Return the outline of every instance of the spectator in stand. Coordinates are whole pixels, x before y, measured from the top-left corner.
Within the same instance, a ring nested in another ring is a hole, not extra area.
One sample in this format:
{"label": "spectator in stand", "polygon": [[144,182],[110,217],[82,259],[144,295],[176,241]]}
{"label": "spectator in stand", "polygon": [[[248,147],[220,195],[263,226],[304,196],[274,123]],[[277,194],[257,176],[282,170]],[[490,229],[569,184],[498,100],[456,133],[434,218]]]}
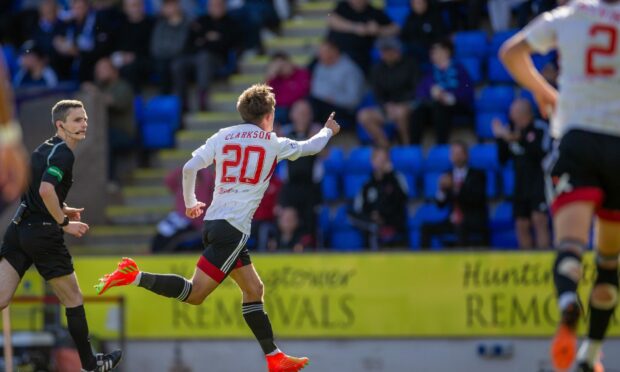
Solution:
{"label": "spectator in stand", "polygon": [[371,155],[372,173],[370,178],[364,185],[354,200],[352,211],[349,217],[353,224],[366,233],[367,243],[371,250],[377,250],[381,247],[404,247],[407,241],[406,234],[407,184],[405,178],[398,172],[394,170],[391,161],[388,148],[374,147]]}
{"label": "spectator in stand", "polygon": [[358,122],[369,134],[375,144],[381,147],[389,147],[390,143],[382,127],[388,121],[394,122],[397,127],[400,143],[407,145],[410,139],[409,128],[409,121],[411,113],[411,103],[418,76],[416,63],[411,59],[403,57],[401,43],[396,37],[378,39],[377,46],[380,52],[380,62],[373,67],[371,75],[371,82],[372,90],[379,106],[364,108],[358,112]]}
{"label": "spectator in stand", "polygon": [[422,64],[427,64],[431,46],[435,41],[440,40],[447,36],[447,30],[443,22],[441,15],[433,3],[429,4],[429,0],[410,0],[412,10],[406,19],[400,34],[400,38],[404,43],[406,53],[415,58],[415,60]]}
{"label": "spectator in stand", "polygon": [[453,118],[458,115],[470,115],[472,111],[474,94],[473,84],[468,74],[464,68],[453,60],[453,45],[448,39],[433,44],[430,54],[432,65],[431,71],[425,76],[417,87],[416,92],[417,107],[413,110],[411,132],[411,143],[418,144],[422,141],[423,124],[431,124],[435,132],[437,144],[447,144]]}
{"label": "spectator in stand", "polygon": [[[510,157],[514,160],[515,180],[515,185],[513,201],[513,210],[515,221],[515,225],[519,247],[525,249],[539,248],[544,249],[550,247],[550,234],[548,210],[545,195],[545,184],[542,163],[551,146],[551,138],[548,131],[548,124],[534,118],[532,107],[529,101],[521,98],[514,101],[510,108],[510,125],[506,126],[497,119],[493,123],[493,133],[497,139],[500,162],[505,163]],[[535,234],[535,240],[532,236],[532,227]]]}
{"label": "spectator in stand", "polygon": [[275,174],[271,177],[269,185],[255,213],[252,221],[251,234],[252,236],[256,237],[256,249],[259,251],[267,251],[270,237],[274,235],[277,229],[276,227],[276,223],[279,195],[282,188],[282,182]]}
{"label": "spectator in stand", "polygon": [[[299,227],[307,234],[314,238],[316,227],[316,209],[321,201],[320,181],[322,177],[320,160],[316,157],[303,157],[294,162],[287,162],[286,172],[283,177],[284,184],[280,194],[279,205],[295,208],[300,219]],[[291,111],[292,124],[283,127],[282,135],[292,139],[300,141],[307,140],[320,130],[321,126],[314,121],[311,106],[307,100],[301,100],[293,104]]]}
{"label": "spectator in stand", "polygon": [[73,68],[77,63],[77,78],[81,81],[91,81],[93,77],[93,67],[98,60],[109,53],[112,40],[112,35],[98,15],[90,6],[88,0],[72,0],[71,5],[70,19],[63,24],[60,31],[53,41],[55,50],[59,57],[55,65],[60,76],[61,80],[73,78]]}
{"label": "spectator in stand", "polygon": [[531,7],[531,1],[525,0],[489,0],[488,5],[489,20],[490,20],[493,31],[496,32],[506,31],[511,28],[512,14],[513,10],[517,10],[518,28],[522,28],[527,24],[529,12],[529,8]]}
{"label": "spectator in stand", "polygon": [[234,51],[238,43],[239,37],[238,31],[240,27],[227,13],[225,0],[209,0],[208,5],[208,10],[207,14],[196,19],[190,26],[190,32],[184,55],[174,60],[172,64],[173,87],[174,93],[183,99],[185,109],[188,106],[186,97],[188,80],[188,74],[195,73],[198,88],[200,109],[206,111],[208,104],[208,90],[212,81],[219,70],[226,65],[230,53]]}
{"label": "spectator in stand", "polygon": [[274,1],[270,0],[227,0],[227,7],[230,15],[237,23],[242,31],[242,49],[247,50],[251,50],[258,54],[265,54],[265,49],[262,40],[261,34],[263,29],[270,29],[275,31],[279,31],[280,25],[280,21],[274,5]]}
{"label": "spectator in stand", "polygon": [[33,40],[29,40],[22,46],[19,61],[19,68],[13,80],[13,84],[16,90],[37,87],[54,88],[58,83],[58,79],[55,72],[48,64],[47,58],[39,47]]}
{"label": "spectator in stand", "polygon": [[115,50],[111,57],[113,63],[119,70],[122,77],[131,84],[135,92],[140,92],[141,88],[148,79],[149,65],[149,57],[150,53],[149,49],[154,23],[153,19],[145,14],[144,0],[123,0],[123,6],[124,16],[122,20],[116,36]]}
{"label": "spectator in stand", "polygon": [[334,110],[340,124],[344,126],[352,126],[355,120],[355,111],[362,99],[365,89],[365,79],[361,70],[346,54],[342,54],[339,48],[333,41],[326,39],[319,46],[318,59],[312,71],[310,95],[314,115],[316,119],[327,118]]}
{"label": "spectator in stand", "polygon": [[[163,220],[158,223],[156,236],[152,239],[151,250],[155,253],[168,253],[174,251],[179,251],[181,244],[185,250],[202,250],[203,247],[201,237],[201,233],[204,214],[197,218],[191,219],[185,215],[185,205],[183,197],[182,182],[182,167],[178,167],[172,171],[166,176],[165,183],[168,188],[174,197],[174,210],[167,215]],[[207,167],[199,171],[196,178],[197,182],[196,195],[205,205],[205,210],[210,206],[215,185],[215,174],[214,167]]]}
{"label": "spectator in stand", "polygon": [[393,36],[397,35],[399,31],[399,27],[381,10],[369,4],[369,0],[345,0],[339,2],[334,11],[328,15],[329,38],[345,53],[351,57],[365,73],[369,71],[370,67],[370,52],[376,37]]}
{"label": "spectator in stand", "polygon": [[62,23],[58,17],[58,9],[56,0],[42,0],[39,6],[37,23],[29,31],[29,36],[41,50],[43,54],[49,58],[52,68],[56,67],[55,65],[57,56],[54,47],[53,41],[56,34],[60,32],[62,27]]}
{"label": "spectator in stand", "polygon": [[120,176],[118,170],[119,160],[126,157],[129,152],[135,147],[136,137],[137,132],[134,113],[134,96],[133,91],[128,82],[121,78],[119,72],[109,58],[103,58],[96,63],[95,70],[95,78],[96,84],[88,83],[83,84],[83,88],[88,91],[97,91],[101,94],[101,98],[100,102],[106,107],[108,120],[108,147],[109,151],[108,172],[109,180],[113,188],[120,182]]}
{"label": "spectator in stand", "polygon": [[296,253],[301,253],[312,245],[310,236],[301,228],[297,211],[295,208],[285,207],[279,211],[276,235],[270,239],[268,247],[270,251],[292,251]]}
{"label": "spectator in stand", "polygon": [[186,43],[189,32],[190,21],[184,13],[179,0],[164,0],[161,9],[161,16],[156,22],[150,42],[150,48],[154,72],[156,73],[160,80],[160,92],[163,94],[169,94],[171,89],[171,65],[174,58],[181,54]]}
{"label": "spectator in stand", "polygon": [[448,207],[451,211],[447,220],[436,223],[423,224],[421,228],[421,248],[431,247],[431,238],[448,234],[455,234],[457,247],[469,247],[475,245],[488,246],[488,203],[486,195],[486,174],[481,170],[468,167],[468,148],[464,142],[457,141],[451,144],[450,153],[450,159],[453,167],[451,171],[442,175],[439,179],[435,202],[441,207]]}
{"label": "spectator in stand", "polygon": [[274,54],[267,68],[267,73],[266,80],[268,85],[272,87],[276,100],[275,122],[282,124],[286,124],[289,120],[289,111],[294,103],[307,96],[310,90],[310,82],[311,76],[307,69],[296,66],[291,60],[289,54],[282,52]]}

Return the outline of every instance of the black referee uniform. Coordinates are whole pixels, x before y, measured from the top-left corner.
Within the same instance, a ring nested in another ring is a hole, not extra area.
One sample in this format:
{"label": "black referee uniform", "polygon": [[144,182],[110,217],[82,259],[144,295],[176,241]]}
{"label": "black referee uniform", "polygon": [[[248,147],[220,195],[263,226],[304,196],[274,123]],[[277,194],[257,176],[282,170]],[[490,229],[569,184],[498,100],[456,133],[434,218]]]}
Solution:
{"label": "black referee uniform", "polygon": [[545,213],[548,209],[545,194],[545,185],[544,172],[542,164],[544,158],[550,150],[551,144],[551,138],[548,131],[548,124],[540,120],[533,120],[526,128],[521,131],[518,141],[508,143],[502,139],[498,139],[498,153],[501,164],[512,158],[514,162],[515,176],[515,184],[513,200],[513,214],[515,218],[530,218],[533,212]]}
{"label": "black referee uniform", "polygon": [[22,196],[20,208],[6,231],[0,252],[0,256],[8,261],[15,269],[21,278],[33,263],[42,277],[47,280],[71,274],[74,270],[71,256],[64,243],[63,230],[47,210],[39,192],[41,182],[48,182],[54,186],[61,208],[72,185],[72,171],[74,160],[74,154],[61,138],[55,136],[41,144],[33,153],[31,159],[31,181],[26,193]]}

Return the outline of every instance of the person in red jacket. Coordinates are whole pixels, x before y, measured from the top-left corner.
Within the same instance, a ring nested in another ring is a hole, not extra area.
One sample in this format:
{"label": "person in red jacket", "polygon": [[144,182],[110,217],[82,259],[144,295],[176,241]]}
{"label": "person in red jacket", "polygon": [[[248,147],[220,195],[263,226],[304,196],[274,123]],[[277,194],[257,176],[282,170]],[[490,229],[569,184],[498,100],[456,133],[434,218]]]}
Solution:
{"label": "person in red jacket", "polygon": [[277,52],[272,57],[267,69],[266,81],[268,85],[272,87],[276,98],[276,116],[275,121],[281,124],[285,124],[289,122],[289,112],[293,104],[305,97],[309,94],[311,77],[310,72],[306,69],[295,65],[291,60],[289,55],[284,52]]}

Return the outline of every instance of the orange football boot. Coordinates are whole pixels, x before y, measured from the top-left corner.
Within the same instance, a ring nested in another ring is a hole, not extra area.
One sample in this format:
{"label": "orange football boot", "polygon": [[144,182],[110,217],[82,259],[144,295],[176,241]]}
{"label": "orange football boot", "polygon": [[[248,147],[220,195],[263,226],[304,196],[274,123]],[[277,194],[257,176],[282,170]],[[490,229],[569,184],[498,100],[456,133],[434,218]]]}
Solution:
{"label": "orange football boot", "polygon": [[551,348],[551,358],[553,366],[556,370],[566,370],[571,367],[575,359],[577,351],[577,340],[576,329],[580,314],[579,304],[574,304],[570,304],[562,313],[562,318],[560,324],[552,341]]}
{"label": "orange football boot", "polygon": [[267,363],[269,372],[296,372],[302,369],[309,364],[309,359],[306,357],[299,358],[286,355],[282,352],[272,355],[266,356]]}
{"label": "orange football boot", "polygon": [[133,282],[140,271],[136,263],[130,258],[124,257],[118,264],[117,270],[109,274],[105,274],[94,287],[97,291],[98,295],[102,294],[112,287],[129,285]]}

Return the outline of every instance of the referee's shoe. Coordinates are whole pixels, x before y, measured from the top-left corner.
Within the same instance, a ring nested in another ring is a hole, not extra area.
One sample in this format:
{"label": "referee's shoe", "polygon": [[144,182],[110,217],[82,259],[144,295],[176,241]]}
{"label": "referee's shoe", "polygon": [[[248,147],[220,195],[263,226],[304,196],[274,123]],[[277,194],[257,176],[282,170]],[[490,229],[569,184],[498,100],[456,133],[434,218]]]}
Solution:
{"label": "referee's shoe", "polygon": [[111,371],[118,366],[122,358],[122,350],[116,350],[108,354],[104,354],[100,353],[96,354],[97,366],[94,370],[90,371],[82,369],[82,372],[104,372]]}

